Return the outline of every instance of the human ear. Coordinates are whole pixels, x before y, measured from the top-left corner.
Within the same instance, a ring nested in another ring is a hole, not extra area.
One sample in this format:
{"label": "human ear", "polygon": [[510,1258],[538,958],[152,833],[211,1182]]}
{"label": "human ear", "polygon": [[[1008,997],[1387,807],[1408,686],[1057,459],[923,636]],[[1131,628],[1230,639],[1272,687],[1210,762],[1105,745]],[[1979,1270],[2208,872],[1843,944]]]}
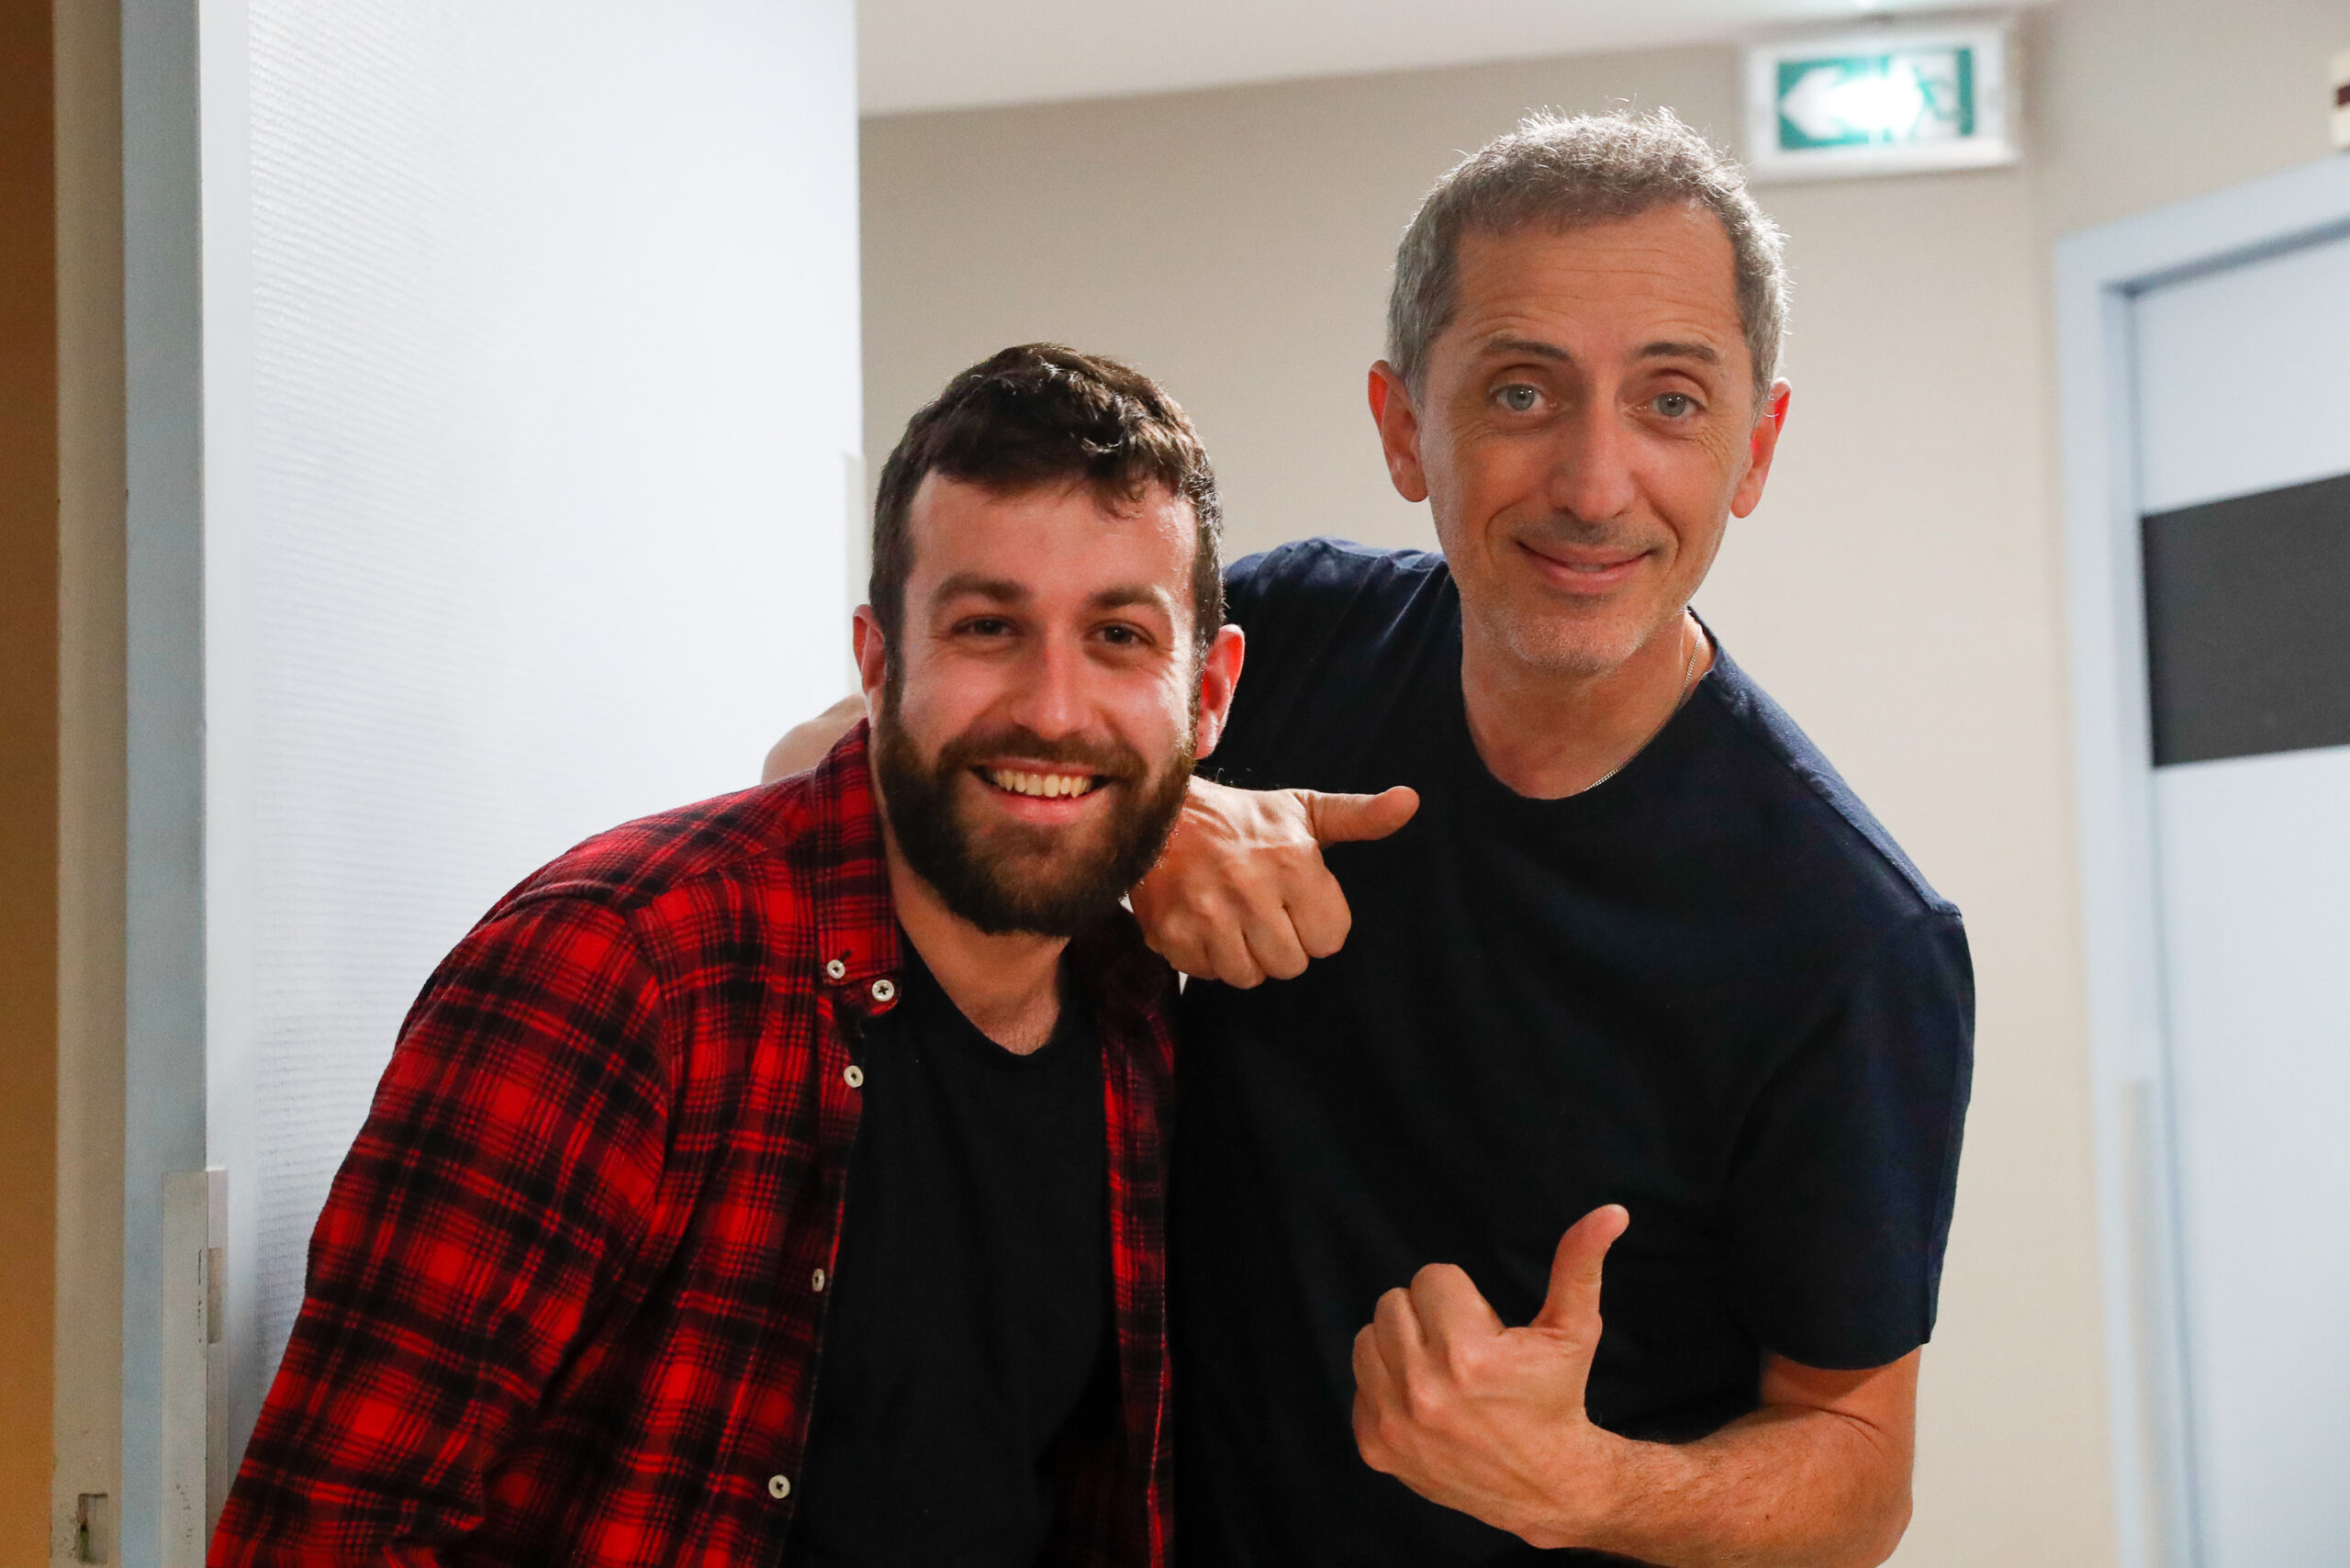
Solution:
{"label": "human ear", "polygon": [[1409,387],[1389,362],[1382,359],[1370,369],[1368,389],[1370,408],[1380,433],[1392,484],[1404,499],[1416,503],[1427,499],[1428,492],[1420,454],[1420,427]]}
{"label": "human ear", "polygon": [[878,710],[887,670],[887,647],[878,617],[870,605],[860,605],[854,613],[852,631],[854,656],[869,715]]}
{"label": "human ear", "polygon": [[1220,628],[1201,658],[1198,716],[1194,755],[1203,758],[1211,753],[1219,740],[1225,722],[1245,657],[1245,636],[1240,627],[1228,623]]}
{"label": "human ear", "polygon": [[1781,378],[1773,384],[1763,402],[1763,409],[1749,434],[1749,465],[1734,491],[1729,510],[1740,519],[1750,515],[1761,500],[1791,402],[1791,385]]}

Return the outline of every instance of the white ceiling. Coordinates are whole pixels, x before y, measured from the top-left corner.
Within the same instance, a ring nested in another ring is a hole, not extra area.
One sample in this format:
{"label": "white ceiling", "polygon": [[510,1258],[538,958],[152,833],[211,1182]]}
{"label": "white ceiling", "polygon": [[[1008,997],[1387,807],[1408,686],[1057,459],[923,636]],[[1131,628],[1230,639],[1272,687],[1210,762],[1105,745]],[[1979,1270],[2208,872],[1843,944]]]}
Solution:
{"label": "white ceiling", "polygon": [[1951,0],[859,0],[862,109],[869,115],[1093,97],[1723,39],[1757,32],[1947,7]]}

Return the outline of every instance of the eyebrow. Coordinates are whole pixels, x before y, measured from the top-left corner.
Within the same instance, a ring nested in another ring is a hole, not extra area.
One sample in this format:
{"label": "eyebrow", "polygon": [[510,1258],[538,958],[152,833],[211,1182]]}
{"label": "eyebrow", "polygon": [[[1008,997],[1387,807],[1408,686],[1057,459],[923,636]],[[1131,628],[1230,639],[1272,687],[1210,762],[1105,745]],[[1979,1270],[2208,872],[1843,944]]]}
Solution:
{"label": "eyebrow", "polygon": [[[964,572],[948,576],[932,595],[934,605],[960,597],[976,597],[1008,605],[1026,603],[1034,598],[1027,587],[1016,581]],[[1090,596],[1087,603],[1094,610],[1111,610],[1140,605],[1164,609],[1172,607],[1173,596],[1161,586],[1146,583],[1129,583],[1109,586]]]}
{"label": "eyebrow", "polygon": [[1519,354],[1561,362],[1572,362],[1573,356],[1559,346],[1540,341],[1504,335],[1488,339],[1481,347],[1481,353],[1487,356]]}
{"label": "eyebrow", "polygon": [[932,603],[937,604],[957,597],[977,597],[1005,604],[1024,602],[1033,596],[1024,585],[1010,579],[986,577],[976,573],[959,572],[946,577],[933,593]]}
{"label": "eyebrow", "polygon": [[[1574,356],[1563,348],[1542,341],[1508,336],[1498,336],[1486,341],[1480,352],[1486,356],[1517,354],[1572,364]],[[1638,358],[1686,358],[1718,366],[1722,360],[1719,352],[1707,343],[1691,341],[1657,341],[1644,345],[1638,351]]]}
{"label": "eyebrow", "polygon": [[1141,606],[1171,610],[1174,597],[1163,588],[1153,584],[1135,583],[1109,587],[1091,596],[1089,604],[1099,610]]}

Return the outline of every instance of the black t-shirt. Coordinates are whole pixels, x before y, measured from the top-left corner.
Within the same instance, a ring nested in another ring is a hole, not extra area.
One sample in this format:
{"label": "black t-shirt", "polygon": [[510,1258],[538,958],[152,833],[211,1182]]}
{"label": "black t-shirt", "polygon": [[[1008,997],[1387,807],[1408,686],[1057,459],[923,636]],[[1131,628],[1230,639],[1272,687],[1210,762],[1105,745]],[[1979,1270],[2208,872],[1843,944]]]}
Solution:
{"label": "black t-shirt", "polygon": [[1055,1444],[1074,1428],[1115,1420],[1102,1047],[1084,1004],[1072,994],[1049,1043],[1025,1058],[993,1044],[957,1008],[908,946],[899,1005],[869,1025],[859,1050],[864,1099],[817,1372],[811,1430],[788,1562],[798,1568],[1032,1568],[1052,1526]]}
{"label": "black t-shirt", "polygon": [[1561,1234],[1595,1205],[1625,1203],[1632,1224],[1607,1258],[1590,1412],[1626,1435],[1680,1440],[1753,1409],[1761,1352],[1846,1370],[1892,1362],[1929,1337],[1971,1070],[1972,979],[1958,913],[1933,891],[1807,739],[1724,653],[1662,733],[1609,781],[1561,801],[1524,799],[1494,779],[1472,746],[1460,690],[1460,603],[1442,557],[1311,540],[1240,562],[1230,572],[1232,618],[1247,630],[1249,652],[1231,727],[1206,767],[1229,784],[1360,791],[1409,783],[1423,798],[1415,821],[1389,840],[1328,851],[1355,917],[1346,947],[1293,980],[1244,991],[1196,982],[1186,991],[1185,1085],[1174,1165],[1170,1278],[1175,1294],[1181,1551],[1190,1565],[1499,1563],[1539,1555],[1513,1537],[1424,1500],[1362,1463],[1350,1433],[1351,1343],[1382,1294],[1437,1260],[1461,1265],[1508,1324],[1535,1316]]}

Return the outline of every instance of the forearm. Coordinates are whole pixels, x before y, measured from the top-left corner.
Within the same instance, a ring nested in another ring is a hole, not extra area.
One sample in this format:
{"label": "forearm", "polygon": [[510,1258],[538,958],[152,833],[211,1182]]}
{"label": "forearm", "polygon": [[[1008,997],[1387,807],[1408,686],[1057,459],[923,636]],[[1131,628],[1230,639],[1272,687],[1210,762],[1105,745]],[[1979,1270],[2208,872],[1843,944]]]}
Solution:
{"label": "forearm", "polygon": [[1597,1523],[1568,1533],[1545,1521],[1519,1532],[1536,1546],[1585,1546],[1667,1568],[1872,1568],[1892,1554],[1909,1518],[1911,1454],[1908,1438],[1842,1412],[1782,1405],[1765,1407],[1702,1439],[1680,1445],[1617,1439],[1609,1503]]}
{"label": "forearm", "polygon": [[760,782],[766,784],[815,767],[855,725],[867,715],[863,693],[852,693],[814,717],[793,727],[773,745],[763,763]]}

